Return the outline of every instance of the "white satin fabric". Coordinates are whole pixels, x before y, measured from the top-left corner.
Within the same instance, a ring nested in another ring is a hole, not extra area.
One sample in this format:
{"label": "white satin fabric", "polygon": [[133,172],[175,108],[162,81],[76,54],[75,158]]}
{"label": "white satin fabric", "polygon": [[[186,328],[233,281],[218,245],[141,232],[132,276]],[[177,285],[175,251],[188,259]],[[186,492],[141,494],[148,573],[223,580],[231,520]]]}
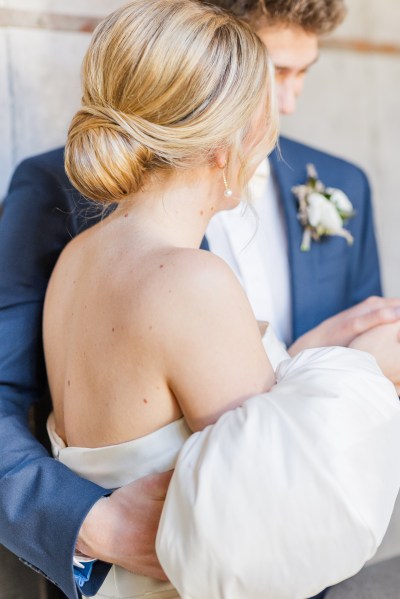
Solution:
{"label": "white satin fabric", "polygon": [[[56,433],[52,414],[48,420],[47,427],[52,447],[53,455],[72,470],[81,476],[108,489],[113,489],[127,484],[146,475],[171,470],[174,466],[180,449],[191,433],[183,419],[174,422],[146,436],[121,444],[97,448],[67,447],[61,438]],[[171,584],[146,577],[137,575],[117,566],[113,566],[95,597],[97,599],[134,599],[178,599],[178,594]]]}
{"label": "white satin fabric", "polygon": [[264,343],[279,380],[271,392],[249,399],[242,407],[227,413],[214,425],[192,436],[183,419],[136,440],[102,448],[66,447],[55,431],[52,416],[47,423],[54,456],[78,474],[107,488],[115,488],[148,474],[176,468],[169,490],[157,538],[157,554],[173,585],[135,575],[119,567],[113,567],[95,598],[134,599],[304,599],[326,587],[355,573],[375,551],[385,531],[400,484],[398,457],[400,450],[400,407],[394,388],[381,374],[373,358],[364,353],[340,348],[308,350],[292,360],[268,327]]}
{"label": "white satin fabric", "polygon": [[277,371],[277,384],[271,392],[249,399],[243,406],[223,415],[216,424],[190,437],[181,451],[169,489],[157,537],[157,553],[163,568],[183,599],[304,599],[356,573],[375,552],[386,530],[400,485],[400,405],[393,386],[382,375],[373,358],[365,353],[342,348],[306,350],[295,358],[281,362]]}

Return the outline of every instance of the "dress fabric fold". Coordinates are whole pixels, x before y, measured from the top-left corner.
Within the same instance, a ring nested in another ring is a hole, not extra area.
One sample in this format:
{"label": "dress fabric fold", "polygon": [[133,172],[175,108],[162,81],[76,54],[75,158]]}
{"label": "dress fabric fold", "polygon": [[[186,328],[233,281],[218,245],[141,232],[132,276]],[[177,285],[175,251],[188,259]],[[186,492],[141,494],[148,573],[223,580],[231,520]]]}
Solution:
{"label": "dress fabric fold", "polygon": [[277,383],[270,392],[251,398],[240,407],[225,414],[213,425],[192,436],[183,418],[143,437],[116,445],[97,448],[67,447],[56,433],[53,416],[49,417],[48,428],[54,456],[79,475],[110,489],[124,485],[145,475],[175,468],[157,535],[157,554],[170,582],[162,582],[136,575],[113,565],[95,599],[176,599],[304,599],[356,573],[375,552],[386,530],[400,485],[398,457],[400,450],[400,405],[393,386],[382,374],[373,358],[366,353],[342,348],[308,349],[291,360],[269,326],[263,342],[276,373]]}
{"label": "dress fabric fold", "polygon": [[400,405],[393,386],[382,374],[373,357],[363,352],[341,348],[325,348],[304,351],[294,358],[280,361],[276,371],[277,383],[270,392],[251,398],[240,407],[223,415],[216,424],[190,437],[181,450],[169,489],[157,537],[157,553],[163,568],[183,599],[304,599],[356,573],[375,552],[385,533],[400,485],[398,459],[400,448]]}

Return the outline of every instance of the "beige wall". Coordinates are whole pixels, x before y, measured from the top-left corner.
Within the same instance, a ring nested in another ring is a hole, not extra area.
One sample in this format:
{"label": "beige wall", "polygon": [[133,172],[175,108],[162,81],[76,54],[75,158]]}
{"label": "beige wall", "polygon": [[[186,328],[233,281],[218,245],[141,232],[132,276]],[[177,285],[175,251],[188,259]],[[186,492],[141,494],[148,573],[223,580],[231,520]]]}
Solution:
{"label": "beige wall", "polygon": [[[0,0],[0,196],[4,195],[13,167],[25,157],[63,144],[69,120],[79,104],[79,71],[82,58],[91,35],[78,30],[86,25],[84,17],[90,7],[90,17],[101,17],[121,4],[121,0],[98,0],[86,3],[76,0]],[[88,21],[87,29],[93,24]]]}
{"label": "beige wall", "polygon": [[[398,137],[400,130],[400,0],[348,0],[349,14],[346,22],[335,35],[339,47],[329,43],[322,49],[320,61],[309,74],[305,91],[296,116],[284,118],[282,128],[286,134],[349,158],[364,167],[370,175],[373,185],[377,225],[386,293],[400,296],[400,279],[397,275],[397,266],[400,262],[400,243],[397,225],[400,221]],[[90,36],[79,29],[91,29],[91,17],[99,17],[121,4],[121,0],[100,0],[84,3],[79,0],[0,0],[0,196],[4,195],[13,167],[25,157],[63,144],[69,119],[79,104],[79,66]],[[359,50],[355,40],[362,40],[364,52]]]}

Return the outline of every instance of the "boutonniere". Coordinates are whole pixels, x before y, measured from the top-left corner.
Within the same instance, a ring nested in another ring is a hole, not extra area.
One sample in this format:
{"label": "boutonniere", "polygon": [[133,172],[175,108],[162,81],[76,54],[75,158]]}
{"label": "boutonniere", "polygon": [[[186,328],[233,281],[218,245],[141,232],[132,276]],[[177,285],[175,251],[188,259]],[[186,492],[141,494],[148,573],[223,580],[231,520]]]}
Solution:
{"label": "boutonniere", "polygon": [[318,178],[316,167],[312,164],[307,164],[307,179],[306,183],[292,188],[292,192],[297,198],[299,207],[298,217],[304,231],[301,246],[302,251],[310,251],[311,240],[318,241],[324,236],[339,236],[345,238],[350,246],[354,240],[350,232],[344,228],[345,223],[356,214],[348,197],[342,190],[325,186]]}

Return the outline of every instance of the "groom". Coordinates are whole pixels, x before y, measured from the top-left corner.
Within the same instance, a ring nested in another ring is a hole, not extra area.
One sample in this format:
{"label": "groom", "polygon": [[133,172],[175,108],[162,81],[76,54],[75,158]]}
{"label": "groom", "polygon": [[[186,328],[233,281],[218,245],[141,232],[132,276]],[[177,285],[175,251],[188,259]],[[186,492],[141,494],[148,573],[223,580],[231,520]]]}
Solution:
{"label": "groom", "polygon": [[[368,313],[371,309],[372,325],[375,318],[373,311],[383,300],[371,299],[348,312],[348,309],[369,297],[382,295],[369,185],[365,174],[354,165],[310,147],[282,137],[280,141],[281,159],[277,150],[257,172],[252,185],[252,198],[257,214],[257,221],[247,216],[247,231],[242,209],[218,214],[211,222],[207,234],[210,249],[226,260],[242,282],[257,318],[271,322],[278,336],[290,347],[292,354],[306,347],[329,345],[348,345],[360,325],[367,326]],[[282,116],[293,113],[307,73],[318,58],[318,36],[331,31],[342,21],[345,11],[343,0],[239,0],[212,0],[213,4],[227,8],[250,23],[267,47],[275,67],[279,109]],[[320,179],[327,187],[338,188],[350,198],[356,214],[346,226],[355,240],[350,246],[344,238],[327,236],[311,243],[310,252],[301,251],[304,229],[297,216],[298,207],[292,188],[306,183],[306,164],[315,165]],[[357,318],[365,312],[364,320],[362,325]]]}
{"label": "groom", "polygon": [[[46,285],[57,257],[69,239],[94,222],[88,203],[72,189],[63,169],[62,149],[24,161],[17,169],[12,180],[0,223],[0,412],[0,542],[54,582],[70,597],[77,597],[72,572],[72,555],[76,546],[84,553],[147,575],[161,575],[154,551],[154,539],[168,477],[153,477],[136,483],[112,493],[78,477],[51,458],[28,430],[28,411],[35,404],[44,414],[49,406],[41,340],[41,315]],[[280,333],[294,353],[303,347],[349,343],[354,336],[375,325],[397,319],[396,305],[388,300],[372,299],[352,307],[369,296],[381,294],[377,255],[368,185],[364,175],[352,165],[288,140],[281,140],[283,162],[275,154],[270,161],[276,187],[270,190],[275,213],[273,232],[287,249],[278,256],[266,257],[278,268],[282,279],[277,284],[282,302],[271,301],[266,316],[275,309],[274,323],[292,323]],[[343,16],[343,3],[339,0],[264,1],[263,14],[258,13],[261,3],[257,1],[223,3],[249,19],[269,48],[277,69],[278,90],[281,113],[293,111],[306,71],[316,59],[318,35],[334,28]],[[301,231],[291,190],[292,186],[304,182],[306,162],[314,163],[324,184],[345,189],[358,212],[350,225],[355,241],[349,249],[343,239],[324,239],[306,254],[300,252]],[[84,594],[99,586],[108,566],[99,560]],[[228,228],[222,228],[221,236],[227,236],[228,255],[234,245]],[[209,245],[217,252],[218,237],[210,231]],[[276,286],[267,281],[261,292],[266,295]],[[248,279],[243,265],[238,265],[238,275]],[[305,3],[308,9],[303,15],[300,9]]]}

